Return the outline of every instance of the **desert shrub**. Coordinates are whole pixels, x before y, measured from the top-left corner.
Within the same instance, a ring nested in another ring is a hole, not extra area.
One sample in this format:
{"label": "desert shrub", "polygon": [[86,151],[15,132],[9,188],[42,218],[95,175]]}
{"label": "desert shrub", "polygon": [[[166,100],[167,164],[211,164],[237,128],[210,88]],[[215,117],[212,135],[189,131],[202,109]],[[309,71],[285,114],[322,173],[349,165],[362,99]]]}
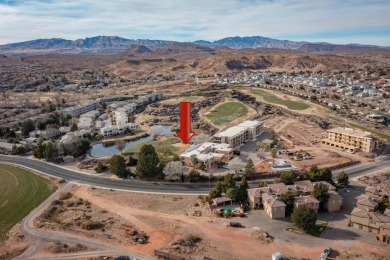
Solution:
{"label": "desert shrub", "polygon": [[100,222],[89,220],[87,220],[81,224],[81,228],[87,230],[91,230],[101,228],[103,226]]}
{"label": "desert shrub", "polygon": [[66,207],[73,207],[74,205],[74,201],[69,201],[66,203]]}
{"label": "desert shrub", "polygon": [[72,197],[72,193],[70,192],[62,192],[59,196],[59,200],[66,200]]}
{"label": "desert shrub", "polygon": [[99,164],[93,169],[97,172],[95,173],[100,173],[104,172],[108,170],[108,167],[101,162],[97,163]]}
{"label": "desert shrub", "polygon": [[86,207],[90,207],[92,203],[86,200],[85,199],[84,204]]}
{"label": "desert shrub", "polygon": [[75,201],[75,206],[79,206],[83,204],[83,199],[79,198]]}
{"label": "desert shrub", "polygon": [[42,215],[41,216],[42,219],[44,220],[48,220],[52,218],[57,210],[57,207],[56,206],[52,206],[50,207],[44,211]]}
{"label": "desert shrub", "polygon": [[53,205],[59,205],[63,204],[63,201],[59,200],[55,200],[50,204]]}

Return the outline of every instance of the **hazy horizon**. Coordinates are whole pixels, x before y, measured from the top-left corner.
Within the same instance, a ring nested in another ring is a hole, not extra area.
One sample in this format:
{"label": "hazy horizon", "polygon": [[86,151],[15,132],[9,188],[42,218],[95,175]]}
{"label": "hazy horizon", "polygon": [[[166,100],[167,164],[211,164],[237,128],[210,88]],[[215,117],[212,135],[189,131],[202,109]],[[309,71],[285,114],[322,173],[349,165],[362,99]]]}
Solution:
{"label": "hazy horizon", "polygon": [[325,42],[337,44],[347,44],[351,43],[390,46],[390,21],[387,17],[390,9],[390,1],[380,0],[369,1],[365,0],[352,1],[322,0],[317,1],[299,0],[290,1],[286,0],[227,0],[222,3],[218,1],[201,0],[194,3],[188,0],[170,0],[164,1],[138,0],[107,2],[88,0],[68,0],[64,1],[42,0],[0,0],[0,44],[5,44],[39,39],[58,38],[73,40],[102,35],[107,36],[111,35],[131,39],[147,39],[170,40],[185,42],[200,40],[212,41],[228,37],[241,36],[261,36],[274,39],[283,40],[317,42]]}

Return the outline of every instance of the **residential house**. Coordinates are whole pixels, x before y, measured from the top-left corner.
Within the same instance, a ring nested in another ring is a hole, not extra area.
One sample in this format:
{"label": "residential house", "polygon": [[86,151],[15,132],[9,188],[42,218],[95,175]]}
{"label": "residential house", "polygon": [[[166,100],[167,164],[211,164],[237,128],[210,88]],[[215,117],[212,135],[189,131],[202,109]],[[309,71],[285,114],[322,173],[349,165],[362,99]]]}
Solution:
{"label": "residential house", "polygon": [[215,167],[217,162],[221,161],[228,162],[233,156],[233,149],[227,144],[223,144],[208,142],[206,142],[201,145],[193,146],[188,149],[180,155],[182,162],[187,166],[192,166],[191,156],[196,156],[199,162],[204,163],[207,169]]}
{"label": "residential house", "polygon": [[329,197],[327,203],[326,202],[326,207],[329,212],[337,212],[341,211],[341,208],[343,204],[343,197],[339,195],[336,191],[329,190],[328,193],[329,193]]}
{"label": "residential house", "polygon": [[[365,210],[357,208],[354,208],[351,214],[351,216],[350,225],[355,228],[366,231],[376,234],[380,234],[382,235],[387,234],[388,236],[388,227],[390,224],[390,217],[376,212],[365,211]],[[384,227],[382,231],[381,227]],[[385,233],[381,233],[381,231],[383,232]]]}
{"label": "residential house", "polygon": [[283,218],[285,217],[285,213],[286,205],[285,203],[279,200],[273,196],[266,193],[263,193],[262,195],[262,199],[265,212],[269,215],[270,218],[275,219]]}
{"label": "residential house", "polygon": [[390,190],[388,189],[377,186],[378,187],[371,186],[367,186],[365,190],[365,194],[379,199],[384,198],[389,198],[390,196]]}
{"label": "residential house", "polygon": [[368,211],[376,211],[378,204],[377,200],[375,198],[365,194],[362,194],[357,198],[356,207],[363,210]]}
{"label": "residential house", "polygon": [[300,196],[294,198],[293,207],[294,205],[294,210],[300,207],[305,205],[308,206],[314,210],[315,210],[316,214],[318,211],[320,202],[315,198],[310,196]]}

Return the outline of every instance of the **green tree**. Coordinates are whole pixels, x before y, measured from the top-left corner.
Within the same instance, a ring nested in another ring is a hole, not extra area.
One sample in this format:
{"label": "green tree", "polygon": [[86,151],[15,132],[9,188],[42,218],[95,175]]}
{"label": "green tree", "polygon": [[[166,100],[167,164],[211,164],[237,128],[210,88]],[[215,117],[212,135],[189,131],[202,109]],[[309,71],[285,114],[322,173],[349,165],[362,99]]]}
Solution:
{"label": "green tree", "polygon": [[14,155],[18,155],[26,153],[27,151],[23,146],[19,146],[13,145],[12,148],[11,154]]}
{"label": "green tree", "polygon": [[246,176],[242,176],[244,177],[242,178],[240,184],[238,188],[238,192],[237,201],[241,202],[242,203],[246,203],[248,199],[248,196],[247,189],[249,189],[249,187]]}
{"label": "green tree", "polygon": [[86,153],[90,148],[90,143],[91,143],[88,139],[84,138],[77,140],[76,143],[77,151],[80,157],[80,155],[82,155],[86,154]]}
{"label": "green tree", "polygon": [[228,189],[227,188],[226,195],[226,196],[233,200],[234,202],[238,202],[239,200],[239,194],[240,192],[238,187],[232,187]]}
{"label": "green tree", "polygon": [[349,183],[349,176],[344,172],[342,172],[338,175],[337,180],[337,184],[342,187],[348,187]]}
{"label": "green tree", "polygon": [[294,211],[291,216],[292,222],[299,228],[303,230],[308,233],[311,233],[314,229],[316,225],[317,217],[315,210],[306,205],[303,205],[294,210]]}
{"label": "green tree", "polygon": [[265,181],[260,181],[258,186],[259,188],[264,187],[266,187],[267,186]]}
{"label": "green tree", "polygon": [[312,193],[310,194],[318,200],[320,201],[320,208],[324,209],[327,202],[329,198],[328,187],[324,184],[322,183],[318,183],[314,185],[314,189]]}
{"label": "green tree", "polygon": [[319,181],[319,172],[320,172],[317,166],[316,165],[312,165],[314,166],[311,166],[309,170],[307,176],[308,174],[309,179],[312,181]]}
{"label": "green tree", "polygon": [[70,131],[73,132],[77,131],[78,129],[78,127],[76,123],[72,123],[70,127]]}
{"label": "green tree", "polygon": [[222,192],[226,193],[229,188],[232,188],[236,186],[236,185],[233,174],[227,174],[226,176],[225,174],[224,180],[222,184]]}
{"label": "green tree", "polygon": [[279,199],[282,201],[286,204],[286,210],[285,208],[286,215],[290,215],[293,212],[294,206],[293,204],[295,196],[296,197],[300,195],[296,192],[293,192],[289,191],[285,193],[281,195],[280,195]]}
{"label": "green tree", "polygon": [[189,174],[188,177],[188,178],[191,183],[195,183],[199,181],[200,179],[200,173],[193,169],[192,169]]}
{"label": "green tree", "polygon": [[334,182],[333,181],[332,171],[328,168],[324,168],[319,171],[319,176],[318,180],[321,181],[325,181],[330,183]]}
{"label": "green tree", "polygon": [[157,154],[154,148],[151,144],[147,144],[143,146],[142,145],[138,158],[138,162],[136,168],[136,172],[139,177],[144,178],[164,178],[162,170],[163,166],[162,164],[161,164]]}
{"label": "green tree", "polygon": [[138,161],[139,160],[135,159],[131,154],[128,158],[128,162],[127,165],[130,166],[136,166]]}
{"label": "green tree", "polygon": [[46,161],[51,162],[56,162],[58,159],[58,151],[56,146],[52,142],[48,142],[45,147],[44,154],[43,154],[46,160]]}
{"label": "green tree", "polygon": [[121,178],[123,178],[127,177],[128,173],[127,169],[126,171],[126,166],[125,161],[123,157],[118,155],[115,155],[111,158],[109,168],[110,172]]}
{"label": "green tree", "polygon": [[215,199],[213,198],[221,197],[223,192],[223,186],[222,182],[218,181],[216,184],[216,186],[214,190],[210,191],[209,196],[210,199]]}
{"label": "green tree", "polygon": [[35,126],[34,122],[30,119],[29,119],[25,121],[21,124],[21,134],[24,136],[28,136],[30,132],[35,130]]}
{"label": "green tree", "polygon": [[190,156],[190,159],[192,163],[194,170],[199,161],[198,160],[198,159],[195,154],[194,154]]}
{"label": "green tree", "polygon": [[38,142],[38,143],[37,147],[34,148],[32,152],[33,156],[36,158],[40,159],[44,157],[45,146],[41,143],[43,142]]}
{"label": "green tree", "polygon": [[288,172],[281,175],[277,181],[278,182],[282,182],[286,185],[290,185],[294,184],[294,183],[298,178],[298,173],[295,171],[292,170]]}
{"label": "green tree", "polygon": [[249,178],[253,176],[255,173],[255,169],[254,164],[252,160],[253,159],[249,159],[247,162],[247,165],[245,167],[245,173]]}
{"label": "green tree", "polygon": [[390,205],[389,198],[382,197],[378,204],[378,211],[383,214],[386,209],[389,208],[390,208]]}

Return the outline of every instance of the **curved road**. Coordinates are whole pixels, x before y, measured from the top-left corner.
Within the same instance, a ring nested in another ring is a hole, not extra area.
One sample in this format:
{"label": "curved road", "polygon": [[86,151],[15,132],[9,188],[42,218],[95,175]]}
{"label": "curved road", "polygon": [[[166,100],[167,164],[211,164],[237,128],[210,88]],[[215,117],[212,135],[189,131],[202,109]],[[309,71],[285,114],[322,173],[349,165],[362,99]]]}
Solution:
{"label": "curved road", "polygon": [[64,233],[38,229],[34,227],[34,219],[41,215],[46,208],[57,198],[59,194],[72,186],[72,183],[67,183],[61,187],[27,216],[21,221],[21,230],[26,234],[33,238],[33,242],[30,247],[15,259],[41,259],[46,257],[35,257],[36,253],[40,252],[45,245],[41,242],[54,242],[59,241],[74,244],[80,244],[86,246],[94,251],[85,251],[76,253],[62,254],[58,256],[50,256],[50,259],[78,259],[88,257],[107,255],[130,255],[135,256],[140,259],[149,259],[150,257],[121,249],[108,245],[104,242]]}
{"label": "curved road", "polygon": [[[96,175],[86,174],[75,171],[37,160],[16,156],[6,156],[0,155],[0,163],[2,162],[16,164],[35,170],[44,174],[78,183],[107,188],[132,191],[140,192],[159,193],[170,193],[193,194],[207,194],[209,191],[209,183],[203,183],[194,184],[186,183],[179,183],[145,182],[134,180],[113,179]],[[374,162],[365,163],[359,164],[334,171],[334,176],[337,176],[341,171],[345,171],[350,177],[355,177],[380,170],[390,166],[390,156],[381,156]],[[256,187],[256,182],[249,186]]]}
{"label": "curved road", "polygon": [[209,192],[209,183],[204,183],[193,184],[187,183],[179,183],[145,182],[136,180],[124,179],[113,179],[96,175],[82,173],[61,167],[50,163],[18,156],[8,156],[0,155],[0,162],[10,163],[20,165],[35,170],[44,174],[74,182],[84,184],[106,188],[142,192],[169,193],[198,194],[205,194]]}

